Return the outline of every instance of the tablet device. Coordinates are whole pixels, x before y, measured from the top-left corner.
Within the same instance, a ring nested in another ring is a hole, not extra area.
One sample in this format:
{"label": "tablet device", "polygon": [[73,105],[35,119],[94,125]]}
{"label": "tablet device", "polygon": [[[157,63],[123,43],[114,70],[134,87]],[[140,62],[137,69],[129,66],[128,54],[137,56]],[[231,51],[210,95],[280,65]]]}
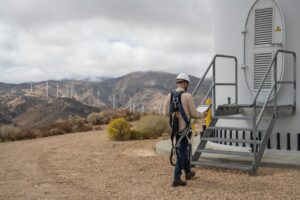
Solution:
{"label": "tablet device", "polygon": [[206,112],[211,108],[211,105],[201,105],[197,107],[197,111],[201,113]]}

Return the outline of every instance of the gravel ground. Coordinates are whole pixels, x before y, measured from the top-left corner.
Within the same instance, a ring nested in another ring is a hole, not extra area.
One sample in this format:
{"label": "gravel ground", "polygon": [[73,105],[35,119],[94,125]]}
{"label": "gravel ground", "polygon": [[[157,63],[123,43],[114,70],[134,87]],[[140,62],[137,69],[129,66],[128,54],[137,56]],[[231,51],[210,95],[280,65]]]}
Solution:
{"label": "gravel ground", "polygon": [[257,176],[251,177],[244,173],[238,171],[197,168],[195,179],[189,181],[187,187],[171,188],[171,183],[173,170],[166,157],[155,155],[154,146],[158,140],[152,140],[121,142],[112,142],[107,139],[104,131],[91,131],[93,132],[80,133],[23,141],[4,143],[0,143],[0,199],[130,199],[300,199],[300,171],[287,169],[281,169],[259,168]]}

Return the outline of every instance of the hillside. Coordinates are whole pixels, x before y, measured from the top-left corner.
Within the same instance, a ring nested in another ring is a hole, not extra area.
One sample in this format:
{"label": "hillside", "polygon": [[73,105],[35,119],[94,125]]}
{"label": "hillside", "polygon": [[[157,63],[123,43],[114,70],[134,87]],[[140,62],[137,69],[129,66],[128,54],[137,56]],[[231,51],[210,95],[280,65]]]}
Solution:
{"label": "hillside", "polygon": [[[78,114],[78,108],[85,110],[79,116],[84,116],[89,111],[97,109],[95,107],[102,110],[107,108],[111,108],[113,104],[113,96],[115,96],[115,108],[128,108],[130,100],[136,111],[158,111],[161,107],[166,96],[171,90],[175,88],[175,81],[176,75],[163,72],[134,72],[118,78],[106,78],[96,82],[86,78],[85,80],[68,80],[54,81],[52,80],[34,83],[32,85],[32,92],[30,83],[10,84],[0,83],[0,123],[8,123],[13,122],[22,127],[30,127],[41,126],[37,124],[48,124],[47,121],[52,121],[58,117],[66,117],[70,114]],[[210,85],[210,80],[205,80],[196,97],[197,101],[208,89]],[[191,76],[191,84],[190,91],[192,91],[199,80],[198,78]],[[78,106],[75,111],[70,112],[66,107],[70,108],[73,106]],[[43,109],[50,109],[45,111],[48,115],[43,116]],[[47,82],[48,84],[48,96],[47,93]],[[41,119],[41,123],[36,121]]]}
{"label": "hillside", "polygon": [[39,128],[48,127],[52,125],[56,120],[61,119],[67,119],[71,116],[78,116],[85,117],[89,114],[93,112],[98,112],[101,110],[98,108],[89,106],[82,103],[74,99],[66,98],[60,98],[50,103],[46,103],[40,104],[29,109],[25,112],[19,115],[12,120],[13,123],[22,128]]}
{"label": "hillside", "polygon": [[9,110],[6,105],[5,105],[1,103],[0,104],[0,124],[5,123],[10,123],[13,117],[13,115]]}

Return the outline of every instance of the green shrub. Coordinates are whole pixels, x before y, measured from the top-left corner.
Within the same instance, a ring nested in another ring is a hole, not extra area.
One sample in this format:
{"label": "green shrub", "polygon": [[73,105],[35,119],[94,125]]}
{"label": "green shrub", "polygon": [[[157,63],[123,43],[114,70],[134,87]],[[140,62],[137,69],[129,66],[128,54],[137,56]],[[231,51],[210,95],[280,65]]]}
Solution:
{"label": "green shrub", "polygon": [[170,131],[168,122],[168,118],[164,116],[154,115],[149,115],[141,118],[136,124],[135,130],[140,134],[140,138],[143,139],[156,138],[162,135],[162,134]]}
{"label": "green shrub", "polygon": [[123,118],[119,118],[114,120],[108,125],[108,135],[109,139],[119,141],[129,140],[131,136],[131,132],[129,123]]}

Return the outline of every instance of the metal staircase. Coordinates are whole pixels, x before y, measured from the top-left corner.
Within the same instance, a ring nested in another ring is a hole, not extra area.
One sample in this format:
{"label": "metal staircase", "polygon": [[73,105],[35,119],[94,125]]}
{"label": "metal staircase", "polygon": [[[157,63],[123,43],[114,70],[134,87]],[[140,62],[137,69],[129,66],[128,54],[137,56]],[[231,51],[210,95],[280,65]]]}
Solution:
{"label": "metal staircase", "polygon": [[[209,126],[205,131],[197,148],[191,159],[191,167],[199,166],[236,169],[248,171],[250,175],[255,175],[258,168],[271,134],[277,118],[294,115],[296,107],[296,56],[295,52],[282,50],[278,50],[275,54],[268,68],[251,104],[238,104],[237,64],[237,60],[235,56],[219,55],[215,55],[193,92],[193,96],[196,93],[209,71],[212,69],[212,84],[205,97],[202,102],[202,105],[211,94],[212,97],[212,109],[213,117]],[[235,62],[235,83],[216,83],[216,58],[231,59]],[[289,54],[293,56],[293,64],[294,76],[292,81],[277,81],[277,58],[280,53],[283,54]],[[235,103],[216,106],[216,87],[220,85],[223,86],[235,86]],[[293,86],[293,103],[290,105],[278,105],[278,87],[282,84],[288,84]],[[258,98],[262,90],[262,88],[269,74],[273,75],[274,79],[273,85],[268,93],[267,97],[263,99],[263,103],[258,103]],[[250,148],[239,148],[239,151],[233,150],[235,148],[219,149],[215,149],[207,148],[208,141],[221,144],[225,144],[229,143],[244,147],[248,146]],[[202,154],[215,154],[217,159],[203,159]],[[227,131],[230,131],[230,137],[215,137]],[[236,134],[234,138],[231,136],[234,131]],[[231,159],[228,161],[227,157],[239,159]],[[235,123],[239,121],[242,123]]]}

